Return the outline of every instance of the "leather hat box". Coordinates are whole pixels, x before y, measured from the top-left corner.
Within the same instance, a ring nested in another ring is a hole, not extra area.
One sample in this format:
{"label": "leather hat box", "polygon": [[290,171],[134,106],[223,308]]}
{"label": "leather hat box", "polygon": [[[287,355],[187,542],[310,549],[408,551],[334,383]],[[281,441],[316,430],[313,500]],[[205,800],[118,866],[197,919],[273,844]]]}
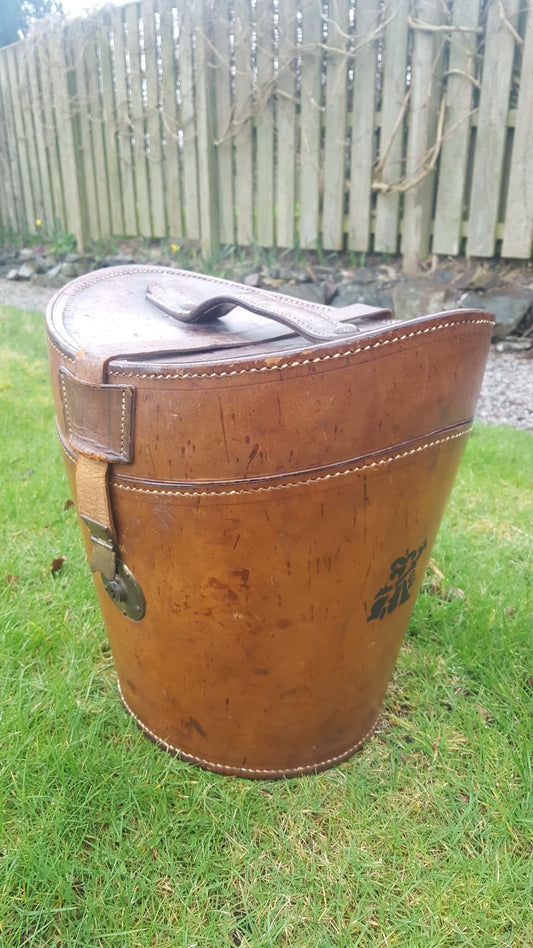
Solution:
{"label": "leather hat box", "polygon": [[213,278],[160,267],[134,266],[100,270],[75,280],[56,295],[47,312],[51,376],[59,436],[117,672],[122,701],[144,732],[166,750],[213,771],[255,778],[294,776],[323,770],[351,756],[374,729],[472,423],[491,335],[492,316],[467,309],[397,322],[389,312],[362,305],[336,309]]}

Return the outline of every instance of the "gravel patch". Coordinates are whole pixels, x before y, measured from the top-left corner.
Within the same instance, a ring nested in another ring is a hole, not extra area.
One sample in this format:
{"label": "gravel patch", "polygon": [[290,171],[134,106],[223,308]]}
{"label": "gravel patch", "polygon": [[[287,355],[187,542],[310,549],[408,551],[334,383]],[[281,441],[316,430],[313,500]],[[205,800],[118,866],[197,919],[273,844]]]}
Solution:
{"label": "gravel patch", "polygon": [[[489,424],[504,424],[517,428],[533,431],[533,349],[523,353],[497,351],[495,347],[491,347],[481,393],[476,412],[476,419]],[[44,312],[49,301],[57,291],[45,287],[0,279],[0,304],[21,309],[30,309],[40,312]]]}

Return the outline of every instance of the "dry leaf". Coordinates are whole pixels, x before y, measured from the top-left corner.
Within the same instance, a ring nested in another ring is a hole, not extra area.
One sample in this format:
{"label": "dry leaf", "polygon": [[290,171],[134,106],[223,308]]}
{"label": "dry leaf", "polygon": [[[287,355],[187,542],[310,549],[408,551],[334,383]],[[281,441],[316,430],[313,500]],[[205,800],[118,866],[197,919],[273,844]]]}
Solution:
{"label": "dry leaf", "polygon": [[66,510],[71,508],[74,507],[74,502],[72,499],[68,499],[65,503],[63,509]]}
{"label": "dry leaf", "polygon": [[67,557],[61,556],[53,559],[51,567],[51,573],[54,574],[58,572],[62,569],[63,565]]}
{"label": "dry leaf", "polygon": [[7,584],[13,586],[18,582],[19,578],[19,575],[13,574],[7,574],[6,578]]}

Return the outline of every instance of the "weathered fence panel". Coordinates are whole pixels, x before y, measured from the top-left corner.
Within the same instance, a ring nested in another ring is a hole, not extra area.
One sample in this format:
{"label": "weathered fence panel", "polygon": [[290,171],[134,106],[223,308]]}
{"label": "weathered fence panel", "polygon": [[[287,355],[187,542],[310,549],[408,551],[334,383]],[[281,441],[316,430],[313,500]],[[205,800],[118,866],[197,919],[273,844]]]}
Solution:
{"label": "weathered fence panel", "polygon": [[531,0],[137,0],[72,21],[56,18],[38,23],[29,38],[0,51],[0,225],[4,237],[73,233],[80,247],[115,235],[199,242],[206,252],[225,244],[403,254],[405,268],[413,270],[431,253],[530,258],[533,238],[533,15]]}

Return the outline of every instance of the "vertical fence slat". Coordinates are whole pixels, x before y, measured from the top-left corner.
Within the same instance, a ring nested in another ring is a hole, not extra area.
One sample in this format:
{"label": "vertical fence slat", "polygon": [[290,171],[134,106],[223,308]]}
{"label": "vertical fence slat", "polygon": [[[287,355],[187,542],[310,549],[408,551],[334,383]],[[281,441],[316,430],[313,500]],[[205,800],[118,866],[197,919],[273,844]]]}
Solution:
{"label": "vertical fence slat", "polygon": [[107,172],[105,160],[105,149],[102,112],[98,82],[98,65],[94,31],[90,22],[85,20],[82,24],[82,37],[87,91],[86,108],[92,143],[92,151],[94,166],[94,186],[96,197],[100,237],[106,240],[111,234],[110,212],[107,185]]}
{"label": "vertical fence slat", "polygon": [[85,73],[84,50],[84,39],[81,20],[75,20],[70,27],[67,34],[76,76],[76,86],[77,90],[76,107],[79,132],[79,163],[83,195],[82,205],[84,218],[84,227],[89,238],[95,240],[101,236],[99,224],[97,195],[95,184],[95,172],[92,148],[92,130],[89,115],[89,98]]}
{"label": "vertical fence slat", "polygon": [[[384,35],[379,150],[375,177],[378,182],[394,187],[402,179],[404,167],[403,156],[403,143],[406,118],[408,35],[407,17],[409,10],[409,0],[386,0],[383,12],[384,22]],[[377,252],[394,253],[398,252],[400,197],[398,190],[378,191],[376,206],[376,218],[374,240],[374,248]]]}
{"label": "vertical fence slat", "polygon": [[531,169],[531,162],[533,154],[533,10],[530,5],[524,46],[522,52],[522,66],[515,128],[504,226],[502,252],[503,256],[513,258],[529,258],[531,254],[533,235],[533,175]]}
{"label": "vertical fence slat", "polygon": [[349,6],[342,0],[330,0],[328,5],[327,68],[324,156],[323,210],[322,225],[322,244],[325,249],[337,250],[342,248],[343,240],[344,220],[345,173],[347,122],[347,87],[349,28]]}
{"label": "vertical fence slat", "polygon": [[277,120],[276,214],[276,240],[279,247],[293,247],[295,240],[295,217],[296,111],[295,93],[296,24],[290,0],[280,0],[279,9],[279,39],[276,116]]}
{"label": "vertical fence slat", "polygon": [[443,143],[440,157],[439,174],[432,248],[435,253],[456,255],[461,250],[463,211],[471,130],[475,73],[475,57],[480,4],[478,0],[455,0],[453,11],[453,26],[472,32],[452,32],[446,90],[446,115],[443,133]]}
{"label": "vertical fence slat", "polygon": [[194,0],[195,72],[196,141],[198,168],[198,185],[201,245],[204,256],[216,254],[219,248],[218,225],[218,210],[214,166],[214,126],[210,80],[210,59],[212,48],[211,34],[212,14],[216,0]]}
{"label": "vertical fence slat", "polygon": [[165,214],[165,192],[163,174],[161,130],[159,107],[158,53],[156,35],[154,0],[142,0],[141,9],[144,27],[145,74],[146,84],[146,123],[147,145],[147,163],[149,180],[150,202],[152,221],[152,237],[164,238],[167,232]]}
{"label": "vertical fence slat", "polygon": [[260,246],[270,247],[274,246],[274,210],[275,206],[274,193],[274,105],[273,14],[271,0],[257,0],[256,9],[257,59],[257,104],[255,120],[256,138],[256,169],[257,179],[256,192],[257,240]]}
{"label": "vertical fence slat", "polygon": [[39,176],[41,188],[40,195],[40,203],[36,210],[37,216],[42,222],[42,234],[51,234],[53,229],[53,213],[50,181],[46,156],[45,143],[45,135],[43,125],[43,111],[41,105],[41,94],[39,88],[37,74],[37,52],[33,35],[30,35],[23,45],[26,63],[26,70],[29,84],[30,106],[35,133],[36,155],[36,172]]}
{"label": "vertical fence slat", "polygon": [[164,161],[165,167],[167,216],[169,235],[173,238],[180,238],[183,233],[181,206],[182,199],[180,178],[178,132],[179,127],[177,101],[177,78],[175,56],[173,0],[159,0],[160,17],[162,74],[162,121],[164,132]]}
{"label": "vertical fence slat", "polygon": [[252,119],[253,93],[251,59],[251,10],[248,0],[235,0],[235,87],[234,120],[236,126],[235,135],[235,171],[237,214],[237,243],[241,245],[249,245],[253,243],[253,177],[252,154]]}
{"label": "vertical fence slat", "polygon": [[66,231],[73,234],[76,239],[79,251],[83,249],[84,239],[79,195],[77,166],[73,134],[69,80],[63,45],[63,30],[55,29],[49,33],[49,51],[51,75],[51,88],[54,112],[61,181],[64,200],[64,225]]}
{"label": "vertical fence slat", "polygon": [[301,90],[300,125],[300,145],[301,163],[299,181],[299,197],[300,209],[299,234],[300,248],[316,248],[319,240],[320,178],[321,93],[321,73],[322,57],[320,52],[322,23],[322,0],[302,0],[302,15]]}
{"label": "vertical fence slat", "polygon": [[234,228],[234,192],[233,169],[233,138],[231,132],[231,83],[230,60],[230,38],[229,34],[230,14],[229,3],[219,0],[214,9],[213,30],[213,55],[211,64],[213,93],[218,197],[219,231],[220,241],[224,244],[233,244],[235,239]]}
{"label": "vertical fence slat", "polygon": [[127,49],[130,68],[131,121],[133,142],[132,155],[133,163],[138,230],[140,234],[147,237],[151,236],[151,222],[148,179],[145,145],[145,128],[142,83],[143,75],[141,65],[139,23],[140,13],[139,3],[131,3],[126,6],[125,15],[127,34]]}
{"label": "vertical fence slat", "polygon": [[[507,123],[515,41],[506,21],[501,14],[499,2],[492,0],[488,11],[482,79],[478,115],[475,152],[468,229],[467,254],[475,256],[491,256],[495,253],[504,154],[507,132]],[[506,0],[504,10],[508,22],[516,29],[519,0]]]}
{"label": "vertical fence slat", "polygon": [[376,58],[377,37],[379,30],[379,0],[358,0],[356,11],[356,23],[351,142],[350,194],[348,248],[358,251],[366,251],[370,250],[371,232],[372,194],[371,188],[374,159],[375,104],[377,63]]}
{"label": "vertical fence slat", "polygon": [[114,49],[115,91],[115,122],[116,128],[120,179],[121,185],[124,232],[128,237],[137,234],[137,227],[132,157],[131,134],[128,106],[128,89],[126,69],[126,54],[123,15],[123,8],[115,6],[110,8],[110,23],[112,32]]}
{"label": "vertical fence slat", "polygon": [[66,223],[64,210],[56,128],[52,100],[50,93],[50,77],[52,66],[49,54],[48,33],[43,30],[40,34],[38,52],[41,95],[40,102],[43,110],[45,131],[45,142],[52,189],[54,215],[53,228],[62,227],[66,230]]}
{"label": "vertical fence slat", "polygon": [[[4,141],[4,150],[8,184],[11,199],[10,206],[10,216],[14,231],[23,234],[27,227],[27,222],[23,213],[23,187],[17,150],[17,141],[15,119],[15,113],[17,108],[16,91],[11,85],[8,56],[4,54],[0,59],[0,83],[2,87],[4,114],[4,119],[6,134]],[[4,52],[9,53],[9,48]]]}
{"label": "vertical fence slat", "polygon": [[[431,152],[436,142],[438,119],[441,105],[440,80],[442,70],[443,34],[437,31],[426,30],[421,27],[414,30],[412,62],[412,88],[409,111],[409,126],[406,155],[406,183],[410,186],[405,192],[401,242],[404,272],[415,272],[421,262],[425,260],[429,252],[431,231],[435,174],[433,163],[437,156]],[[437,26],[444,22],[444,5],[437,4],[432,0],[421,0],[418,6],[418,15],[421,22]]]}
{"label": "vertical fence slat", "polygon": [[186,233],[187,238],[201,239],[199,208],[197,159],[197,141],[195,119],[194,88],[192,45],[193,30],[190,5],[186,0],[178,0],[177,4],[178,8],[180,28],[179,53],[180,59],[181,115],[181,124],[183,135],[183,151],[184,213]]}
{"label": "vertical fence slat", "polygon": [[5,206],[4,225],[15,234],[21,233],[23,223],[19,218],[17,211],[20,188],[18,184],[18,164],[14,147],[14,128],[13,109],[7,71],[7,64],[5,56],[0,56],[0,97],[1,109],[0,136],[0,165],[2,172],[2,183],[6,202]]}
{"label": "vertical fence slat", "polygon": [[96,32],[100,55],[102,92],[102,116],[107,172],[107,183],[110,208],[111,230],[114,235],[123,234],[124,230],[122,210],[120,175],[117,140],[117,129],[110,38],[110,23],[109,12],[107,8],[98,14],[98,25]]}
{"label": "vertical fence slat", "polygon": [[[28,179],[26,204],[28,213],[28,222],[30,233],[36,233],[36,219],[42,219],[40,212],[42,205],[42,192],[38,166],[37,153],[32,114],[28,75],[24,44],[18,43],[14,48],[19,91],[19,102],[22,124],[22,131],[24,142],[21,154],[26,154]],[[32,206],[27,206],[30,201]]]}

